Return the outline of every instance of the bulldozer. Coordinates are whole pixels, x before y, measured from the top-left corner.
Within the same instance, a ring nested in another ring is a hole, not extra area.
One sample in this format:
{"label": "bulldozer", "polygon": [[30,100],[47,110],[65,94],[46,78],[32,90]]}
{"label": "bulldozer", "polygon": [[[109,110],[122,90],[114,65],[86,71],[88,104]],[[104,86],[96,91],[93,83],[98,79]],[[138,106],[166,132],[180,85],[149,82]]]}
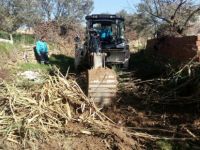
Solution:
{"label": "bulldozer", "polygon": [[124,18],[116,15],[104,14],[95,14],[93,15],[86,16],[86,26],[85,39],[83,43],[81,41],[79,37],[75,37],[75,69],[79,70],[80,67],[83,66],[87,68],[87,84],[88,82],[87,93],[88,97],[92,99],[96,103],[102,105],[108,105],[112,104],[113,99],[116,97],[118,80],[117,82],[117,74],[112,68],[113,65],[117,65],[121,68],[127,69],[129,65],[130,53],[128,43],[125,38],[124,31],[125,31]]}

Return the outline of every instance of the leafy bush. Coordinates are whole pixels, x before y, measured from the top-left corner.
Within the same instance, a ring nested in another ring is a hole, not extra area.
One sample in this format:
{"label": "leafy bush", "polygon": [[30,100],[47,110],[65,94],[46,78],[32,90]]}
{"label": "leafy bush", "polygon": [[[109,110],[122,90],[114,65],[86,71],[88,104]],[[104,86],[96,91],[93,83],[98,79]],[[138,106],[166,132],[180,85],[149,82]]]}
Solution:
{"label": "leafy bush", "polygon": [[[35,35],[23,34],[18,33],[14,33],[13,35],[13,39],[15,43],[20,43],[29,44],[33,44],[35,41]],[[0,31],[0,38],[1,38],[5,39],[10,40],[10,36],[9,33],[2,31]]]}
{"label": "leafy bush", "polygon": [[10,36],[7,32],[1,31],[0,32],[0,38],[6,39],[10,40]]}

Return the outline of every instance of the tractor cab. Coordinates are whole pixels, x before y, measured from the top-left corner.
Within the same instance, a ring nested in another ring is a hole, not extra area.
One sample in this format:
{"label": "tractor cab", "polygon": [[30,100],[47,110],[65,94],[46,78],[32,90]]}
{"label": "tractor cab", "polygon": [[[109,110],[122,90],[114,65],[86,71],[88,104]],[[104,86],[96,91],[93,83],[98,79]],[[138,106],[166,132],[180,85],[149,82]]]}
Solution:
{"label": "tractor cab", "polygon": [[124,18],[116,16],[117,15],[112,15],[98,14],[100,15],[96,15],[86,16],[87,24],[86,35],[87,33],[88,38],[91,38],[90,33],[91,30],[96,32],[100,41],[102,50],[107,49],[123,49],[125,45],[124,26]]}

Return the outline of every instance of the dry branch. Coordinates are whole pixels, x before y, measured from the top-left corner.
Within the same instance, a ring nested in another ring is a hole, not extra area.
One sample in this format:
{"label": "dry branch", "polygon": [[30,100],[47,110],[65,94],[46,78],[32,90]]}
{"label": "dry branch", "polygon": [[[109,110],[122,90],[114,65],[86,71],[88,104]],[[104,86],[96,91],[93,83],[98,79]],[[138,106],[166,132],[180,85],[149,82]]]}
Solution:
{"label": "dry branch", "polygon": [[[24,147],[28,141],[32,140],[33,141],[46,138],[50,138],[52,134],[59,133],[63,132],[67,130],[66,125],[70,122],[86,123],[96,127],[95,132],[99,132],[99,129],[107,134],[114,134],[114,137],[119,138],[119,142],[121,141],[128,142],[129,148],[137,144],[137,142],[131,143],[128,141],[133,140],[129,137],[127,133],[123,133],[124,139],[115,132],[119,131],[121,132],[112,120],[102,113],[99,108],[95,106],[94,102],[92,100],[88,99],[79,86],[75,81],[70,79],[66,80],[66,78],[59,73],[55,76],[48,76],[46,82],[42,85],[37,86],[30,89],[24,89],[14,84],[2,83],[1,86],[0,93],[1,97],[0,98],[3,103],[0,107],[1,120],[0,121],[0,136],[6,141],[17,143]],[[80,133],[89,135],[94,133],[86,129],[81,129]]]}

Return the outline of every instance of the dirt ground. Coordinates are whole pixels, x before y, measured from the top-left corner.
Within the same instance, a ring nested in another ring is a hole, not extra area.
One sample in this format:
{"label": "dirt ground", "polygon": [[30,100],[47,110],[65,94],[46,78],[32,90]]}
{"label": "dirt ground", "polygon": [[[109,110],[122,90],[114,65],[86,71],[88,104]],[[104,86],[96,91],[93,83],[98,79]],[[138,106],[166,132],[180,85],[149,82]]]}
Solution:
{"label": "dirt ground", "polygon": [[[199,149],[200,147],[199,137],[200,133],[199,104],[192,104],[188,105],[180,104],[157,104],[145,99],[146,95],[144,97],[144,87],[141,87],[134,82],[138,80],[138,78],[135,78],[135,72],[132,70],[128,70],[122,72],[118,77],[119,82],[118,89],[117,97],[112,105],[103,109],[102,111],[119,126],[126,129],[131,132],[134,131],[141,133],[146,133],[152,136],[154,138],[137,138],[143,145],[142,149],[168,149]],[[84,74],[80,76],[79,83],[85,86],[85,80],[82,80],[86,77]],[[142,79],[141,82],[145,82]],[[132,138],[135,139],[135,137]]]}
{"label": "dirt ground", "polygon": [[[161,86],[159,89],[159,84],[153,85],[154,79],[158,77],[162,79],[164,72],[161,68],[162,68],[162,61],[159,62],[158,66],[153,66],[149,59],[146,63],[142,57],[142,64],[141,60],[133,62],[131,69],[121,72],[118,77],[119,83],[118,96],[116,100],[112,106],[104,110],[105,114],[118,124],[126,128],[130,131],[134,131],[143,133],[147,133],[152,136],[150,139],[143,141],[142,139],[141,142],[145,145],[145,149],[200,149],[200,144],[199,140],[200,132],[200,121],[199,117],[200,113],[199,108],[199,100],[193,101],[191,95],[193,95],[195,90],[191,90],[192,87],[197,87],[193,84],[186,86],[181,90],[179,92],[180,95],[184,95],[185,97],[180,98],[177,93],[177,98],[171,98],[170,103],[160,100],[161,93],[166,95],[167,91],[163,93]],[[151,93],[158,94],[157,98],[152,96]],[[190,98],[187,99],[187,94],[190,93]],[[187,100],[184,103],[184,98]],[[195,79],[198,77],[194,77]]]}
{"label": "dirt ground", "polygon": [[118,94],[118,98],[115,104],[109,108],[104,110],[105,114],[119,125],[125,127],[130,131],[134,130],[138,132],[147,133],[155,137],[160,137],[156,140],[148,140],[144,142],[145,148],[154,149],[166,149],[164,146],[159,145],[159,141],[164,141],[165,144],[171,144],[170,148],[166,148],[167,149],[200,149],[200,144],[199,140],[200,130],[199,126],[200,122],[199,117],[199,104],[197,105],[193,104],[189,105],[167,105],[155,104],[148,101],[143,97],[137,96],[141,91],[135,87],[134,83],[129,82],[129,87],[121,90]]}

